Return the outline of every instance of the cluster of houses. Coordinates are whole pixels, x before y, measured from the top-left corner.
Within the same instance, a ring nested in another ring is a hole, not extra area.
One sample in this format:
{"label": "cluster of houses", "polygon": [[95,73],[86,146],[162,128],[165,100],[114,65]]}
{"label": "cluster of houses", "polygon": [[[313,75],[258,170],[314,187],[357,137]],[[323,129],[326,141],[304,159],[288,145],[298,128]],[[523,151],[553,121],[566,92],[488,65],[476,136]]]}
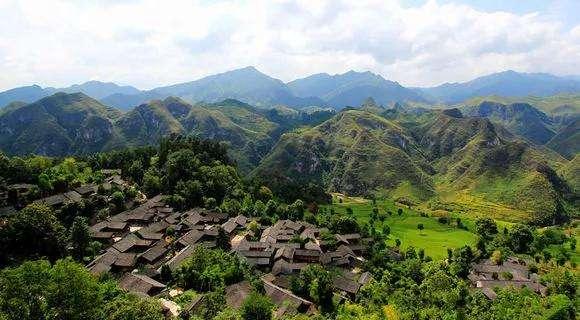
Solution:
{"label": "cluster of houses", "polygon": [[34,190],[39,188],[35,184],[20,183],[16,184],[8,185],[0,190],[0,217],[9,216],[15,213],[17,210],[14,205],[19,198],[25,198]]}
{"label": "cluster of houses", "polygon": [[[371,240],[358,234],[334,234],[303,221],[280,220],[271,226],[262,226],[242,215],[231,217],[224,213],[198,208],[182,213],[174,210],[163,202],[162,196],[156,196],[137,207],[120,213],[93,225],[90,230],[92,238],[106,245],[106,250],[86,266],[94,274],[112,272],[120,275],[119,283],[122,288],[140,295],[154,296],[167,291],[160,279],[162,268],[166,266],[173,271],[193,253],[197,246],[215,247],[220,228],[230,238],[231,250],[261,271],[265,291],[279,307],[278,312],[282,314],[308,311],[313,309],[314,304],[295,295],[290,291],[290,276],[299,272],[309,264],[317,264],[336,267],[338,274],[334,279],[335,288],[346,298],[355,296],[362,285],[370,280],[370,274],[360,272],[358,266],[364,261],[363,256]],[[239,297],[249,295],[250,287],[248,283],[242,282],[226,289],[227,300],[234,306],[241,301]],[[191,313],[204,299],[200,296],[186,310]],[[167,309],[176,309],[166,299]]]}
{"label": "cluster of houses", "polygon": [[[67,203],[73,203],[82,201],[84,199],[88,199],[97,193],[99,186],[105,191],[109,191],[115,188],[122,191],[130,185],[121,178],[119,170],[106,169],[101,171],[106,177],[104,181],[100,185],[92,184],[86,184],[72,189],[66,192],[52,195],[38,199],[32,202],[46,205],[56,210],[60,209]],[[17,206],[10,202],[17,202],[21,206],[22,199],[26,199],[32,193],[38,190],[38,186],[34,184],[19,183],[6,186],[6,190],[0,190],[0,217],[4,216],[8,216],[17,212]]]}
{"label": "cluster of houses", "polygon": [[[372,279],[369,273],[360,271],[360,266],[364,261],[364,255],[372,240],[357,234],[332,234],[327,230],[303,221],[280,220],[270,226],[261,226],[256,222],[242,215],[231,217],[224,213],[198,208],[182,213],[164,204],[162,196],[155,196],[137,207],[120,213],[91,226],[91,236],[106,245],[106,251],[86,266],[95,274],[110,272],[120,275],[119,285],[126,290],[145,296],[166,296],[168,291],[160,276],[164,265],[173,271],[200,246],[211,248],[216,247],[216,239],[221,229],[230,238],[231,250],[259,270],[266,294],[278,305],[277,315],[314,312],[315,308],[313,303],[295,295],[290,290],[292,277],[311,264],[327,266],[334,270],[333,285],[343,299],[354,299],[360,288]],[[481,290],[490,299],[496,298],[494,287],[526,287],[540,294],[546,294],[546,287],[539,283],[537,275],[530,273],[525,262],[513,257],[498,265],[486,259],[474,265],[469,277],[476,290]],[[249,282],[242,282],[226,287],[226,302],[233,307],[237,306],[252,292]],[[204,296],[200,295],[184,309],[192,313],[203,304]],[[182,310],[170,300],[162,299],[166,309],[178,313]]]}
{"label": "cluster of houses", "polygon": [[495,299],[497,295],[493,288],[500,287],[498,288],[508,287],[521,288],[525,287],[541,295],[546,295],[547,288],[539,282],[538,275],[529,271],[529,267],[526,261],[511,256],[500,264],[498,264],[489,259],[483,260],[478,263],[474,264],[468,278],[476,289],[481,291],[490,299]]}

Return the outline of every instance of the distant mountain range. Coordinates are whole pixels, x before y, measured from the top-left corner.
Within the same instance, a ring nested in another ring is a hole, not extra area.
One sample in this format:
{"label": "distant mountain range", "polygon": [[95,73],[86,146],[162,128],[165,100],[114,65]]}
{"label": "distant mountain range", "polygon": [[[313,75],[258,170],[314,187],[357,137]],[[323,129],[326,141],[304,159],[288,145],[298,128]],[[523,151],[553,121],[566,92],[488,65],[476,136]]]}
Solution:
{"label": "distant mountain range", "polygon": [[358,72],[350,71],[346,73],[336,75],[322,74],[318,74],[289,82],[288,85],[294,94],[301,97],[319,97],[329,105],[337,109],[341,109],[347,106],[360,106],[368,97],[372,97],[377,103],[385,105],[392,104],[401,101],[408,101],[427,102],[427,100],[413,90],[403,87],[399,83],[387,80],[379,75],[368,72]]}
{"label": "distant mountain range", "polygon": [[141,91],[131,86],[120,86],[116,84],[108,82],[89,81],[84,83],[63,88],[50,88],[52,87],[43,88],[37,85],[28,86],[11,89],[0,93],[0,107],[1,107],[13,102],[19,102],[30,103],[58,92],[69,93],[75,93],[79,92],[99,100],[115,94],[137,94]]}
{"label": "distant mountain range", "polygon": [[416,91],[422,93],[427,100],[449,103],[458,103],[474,97],[493,95],[508,97],[515,97],[538,96],[542,97],[555,95],[565,93],[580,93],[580,81],[572,77],[558,77],[553,75],[542,73],[519,73],[511,70],[480,77],[470,81],[462,83],[447,83],[439,86],[428,88],[417,88]]}
{"label": "distant mountain range", "polygon": [[37,85],[15,88],[0,93],[0,107],[16,102],[30,103],[58,92],[72,93],[80,92],[98,100],[105,105],[125,111],[152,100],[170,97],[178,97],[189,103],[205,102],[211,103],[229,99],[235,99],[259,107],[266,108],[281,105],[299,109],[311,106],[332,107],[339,110],[347,106],[357,106],[363,103],[368,97],[372,97],[377,103],[385,106],[397,103],[412,102],[426,105],[439,103],[448,104],[456,104],[472,98],[484,96],[500,96],[504,98],[527,98],[531,96],[542,97],[571,94],[580,95],[580,80],[576,77],[558,77],[553,75],[537,73],[519,73],[512,70],[493,74],[462,83],[449,83],[429,88],[408,88],[370,72],[360,72],[350,71],[343,74],[331,75],[323,73],[285,83],[262,73],[253,67],[247,67],[206,77],[194,81],[156,88],[151,90],[141,91],[133,87],[93,81],[64,88],[43,88]]}

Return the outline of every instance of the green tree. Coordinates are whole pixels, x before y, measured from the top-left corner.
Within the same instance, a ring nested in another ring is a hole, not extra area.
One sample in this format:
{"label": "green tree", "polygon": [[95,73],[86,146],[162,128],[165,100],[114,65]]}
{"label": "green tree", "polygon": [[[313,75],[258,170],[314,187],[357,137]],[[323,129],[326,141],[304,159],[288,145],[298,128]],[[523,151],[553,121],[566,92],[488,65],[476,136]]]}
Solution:
{"label": "green tree", "polygon": [[200,308],[199,315],[204,319],[212,319],[223,310],[224,310],[227,304],[226,303],[225,292],[224,294],[223,288],[218,288],[218,290],[210,292],[206,294],[203,300],[202,306]]}
{"label": "green tree", "polygon": [[420,222],[417,226],[417,228],[421,233],[424,229],[424,225],[421,223]]}
{"label": "green tree", "polygon": [[521,224],[517,224],[512,227],[509,232],[510,245],[512,250],[517,253],[527,253],[534,239],[532,231],[529,227]]}
{"label": "green tree", "polygon": [[258,217],[262,216],[264,214],[266,207],[266,205],[260,200],[258,200],[254,203],[253,216]]}
{"label": "green tree", "polygon": [[242,318],[239,312],[236,310],[232,308],[229,307],[219,312],[212,320],[241,320]]}
{"label": "green tree", "polygon": [[379,211],[378,208],[374,207],[372,210],[371,215],[370,214],[371,219],[376,220],[378,219],[378,215]]}
{"label": "green tree", "polygon": [[144,173],[144,168],[142,162],[139,160],[134,160],[128,170],[128,174],[134,182],[140,183],[143,179]]}
{"label": "green tree", "polygon": [[38,185],[40,189],[40,191],[44,194],[46,194],[52,191],[53,189],[52,182],[49,177],[46,173],[43,173],[39,175],[38,180]]}
{"label": "green tree", "polygon": [[8,219],[6,226],[0,229],[0,253],[4,261],[14,258],[28,258],[34,259],[44,257],[52,260],[56,260],[64,254],[66,245],[66,230],[60,223],[55,216],[53,210],[46,206],[39,204],[31,204],[19,212],[14,216]]}
{"label": "green tree", "polygon": [[334,306],[332,298],[334,290],[333,277],[330,272],[319,265],[314,265],[312,264],[301,270],[299,276],[291,279],[291,288],[294,293],[300,296],[307,298],[320,306],[324,313],[331,312],[334,310]]}
{"label": "green tree", "polygon": [[258,193],[257,195],[259,199],[265,202],[266,202],[272,199],[273,198],[273,194],[271,190],[267,187],[265,186],[261,186],[258,191]]}
{"label": "green tree", "polygon": [[82,260],[86,252],[91,240],[89,230],[89,226],[85,217],[76,216],[74,220],[70,230],[70,235],[69,237],[72,248],[72,252],[74,257],[79,260]]}
{"label": "green tree", "polygon": [[254,292],[249,295],[243,303],[240,312],[243,320],[268,320],[272,319],[272,311],[274,306],[268,297]]}
{"label": "green tree", "polygon": [[120,191],[115,191],[111,196],[111,201],[114,205],[116,209],[117,212],[123,211],[125,207],[125,195]]}
{"label": "green tree", "polygon": [[572,272],[566,268],[561,266],[556,266],[541,278],[548,283],[548,291],[552,294],[563,294],[567,296],[572,299],[576,296],[578,284],[578,280]]}
{"label": "green tree", "polygon": [[340,234],[356,233],[360,231],[360,227],[355,217],[351,216],[344,216],[337,216],[339,217],[334,216],[331,220],[329,228],[332,232]]}
{"label": "green tree", "polygon": [[7,314],[10,319],[96,319],[102,319],[103,297],[99,285],[93,276],[81,265],[74,262],[70,259],[58,260],[53,267],[46,261],[36,261],[26,262],[14,269],[4,269],[0,274],[0,313]]}
{"label": "green tree", "polygon": [[382,232],[385,237],[390,235],[391,230],[389,226],[390,225],[384,224],[382,230]]}
{"label": "green tree", "polygon": [[160,302],[149,298],[141,298],[131,294],[124,294],[117,297],[105,305],[104,310],[108,320],[164,320],[163,309]]}
{"label": "green tree", "polygon": [[350,216],[352,216],[354,214],[353,211],[352,207],[347,207],[346,210],[346,214]]}
{"label": "green tree", "polygon": [[476,220],[475,225],[476,233],[480,235],[481,237],[485,239],[489,239],[493,237],[494,235],[498,233],[497,225],[495,221],[491,218],[480,218]]}
{"label": "green tree", "polygon": [[298,199],[288,207],[288,219],[297,221],[303,219],[305,207],[303,201]]}
{"label": "green tree", "polygon": [[491,259],[492,262],[497,265],[501,265],[503,262],[504,258],[502,252],[499,250],[495,250],[492,254],[490,259]]}
{"label": "green tree", "polygon": [[176,272],[175,277],[178,284],[185,289],[193,289],[204,292],[216,290],[231,284],[236,283],[244,279],[244,272],[247,268],[236,254],[224,251],[219,249],[213,250],[198,246],[190,257],[183,262]]}
{"label": "green tree", "polygon": [[241,207],[241,205],[239,201],[235,199],[229,197],[224,199],[224,200],[220,206],[221,211],[231,216],[234,216],[240,213]]}
{"label": "green tree", "polygon": [[268,217],[272,217],[276,214],[277,206],[278,208],[278,203],[274,200],[269,200],[266,204],[265,212],[264,214]]}
{"label": "green tree", "polygon": [[143,190],[147,195],[152,196],[157,194],[162,191],[162,184],[160,175],[155,168],[149,168],[145,173],[143,179]]}

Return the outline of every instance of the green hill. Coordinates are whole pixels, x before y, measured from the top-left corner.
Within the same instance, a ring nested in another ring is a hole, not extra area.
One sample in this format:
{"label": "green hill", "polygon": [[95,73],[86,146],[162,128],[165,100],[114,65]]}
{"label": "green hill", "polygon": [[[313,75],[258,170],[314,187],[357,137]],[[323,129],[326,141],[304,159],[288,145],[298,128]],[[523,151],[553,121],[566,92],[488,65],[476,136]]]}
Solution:
{"label": "green hill", "polygon": [[527,103],[514,103],[507,105],[499,103],[486,101],[474,106],[467,106],[461,109],[464,114],[468,116],[481,117],[485,117],[493,121],[501,124],[513,133],[525,138],[534,143],[542,145],[549,141],[555,134],[556,126],[551,118]]}
{"label": "green hill", "polygon": [[490,214],[507,221],[528,221],[541,224],[548,224],[561,219],[566,214],[571,191],[553,169],[566,165],[567,161],[546,148],[537,148],[515,137],[502,127],[494,124],[489,119],[478,117],[464,117],[457,108],[418,114],[403,114],[398,111],[387,113],[391,120],[364,110],[348,110],[313,128],[284,134],[270,154],[252,174],[272,183],[274,188],[285,183],[302,183],[315,182],[324,185],[328,190],[353,195],[384,194],[394,197],[404,196],[423,203],[428,199],[447,203],[449,208],[463,211],[468,207],[477,215]]}
{"label": "green hill", "polygon": [[295,183],[322,182],[331,190],[356,195],[366,194],[376,189],[380,190],[393,191],[400,187],[409,186],[417,191],[418,196],[430,195],[432,190],[428,176],[424,171],[429,169],[414,141],[402,127],[379,116],[366,111],[356,110],[349,110],[340,113],[331,119],[311,129],[284,134],[272,152],[260,165],[253,174],[267,178],[276,183],[282,183],[288,179]]}
{"label": "green hill", "polygon": [[518,103],[527,103],[547,113],[555,115],[561,114],[580,113],[580,94],[557,94],[557,95],[542,97],[535,96],[517,97],[504,97],[495,95],[475,97],[467,100],[461,104],[466,105],[477,105],[485,101],[494,102],[505,104]]}
{"label": "green hill", "polygon": [[562,168],[561,173],[562,177],[567,180],[568,183],[572,189],[576,194],[580,194],[580,155],[576,155],[566,166]]}
{"label": "green hill", "polygon": [[565,127],[561,130],[547,143],[547,146],[568,158],[572,158],[580,152],[580,118],[578,118]]}
{"label": "green hill", "polygon": [[246,171],[255,166],[274,143],[268,134],[278,126],[269,121],[252,107],[234,100],[227,100],[221,103],[192,105],[178,98],[167,98],[163,100],[155,100],[137,107],[126,114],[115,123],[129,145],[142,145],[154,143],[164,136],[174,133],[195,135],[205,138],[223,141],[230,145],[230,150],[242,170]]}
{"label": "green hill", "polygon": [[0,115],[0,149],[12,154],[25,154],[32,153],[44,155],[64,155],[75,149],[76,153],[94,152],[100,150],[102,146],[114,138],[113,120],[121,116],[119,111],[106,107],[95,100],[81,93],[71,94],[58,93],[52,96],[44,98],[34,103],[13,108]]}

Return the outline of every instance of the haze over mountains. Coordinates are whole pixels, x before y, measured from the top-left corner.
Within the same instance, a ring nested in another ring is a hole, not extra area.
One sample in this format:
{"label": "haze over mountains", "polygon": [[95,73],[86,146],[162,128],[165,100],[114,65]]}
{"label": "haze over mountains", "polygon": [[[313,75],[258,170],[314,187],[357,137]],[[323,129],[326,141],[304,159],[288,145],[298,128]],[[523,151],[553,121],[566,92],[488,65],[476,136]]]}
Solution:
{"label": "haze over mountains", "polygon": [[460,83],[448,83],[438,86],[430,88],[419,88],[418,90],[426,95],[429,100],[439,101],[449,103],[457,103],[473,97],[482,96],[495,95],[509,97],[542,96],[550,96],[563,93],[577,93],[580,89],[580,82],[573,77],[558,77],[553,75],[542,73],[520,73],[510,70],[477,78],[468,82]]}
{"label": "haze over mountains", "polygon": [[348,106],[359,106],[368,97],[373,97],[378,104],[391,105],[397,102],[409,102],[426,104],[439,103],[454,104],[476,97],[495,95],[503,97],[523,97],[532,96],[545,97],[560,94],[580,93],[580,81],[574,77],[559,77],[547,74],[531,73],[520,73],[513,71],[507,71],[484,76],[465,83],[449,83],[429,88],[408,88],[370,72],[360,72],[350,71],[343,74],[331,75],[322,73],[291,81],[287,83],[269,76],[252,67],[247,67],[202,78],[198,80],[142,91],[130,86],[121,86],[111,83],[92,81],[64,88],[43,88],[37,85],[15,88],[0,93],[0,107],[16,101],[29,103],[57,92],[73,93],[81,92],[109,106],[127,110],[154,99],[163,99],[171,96],[181,98],[189,103],[221,101],[225,99],[235,99],[256,106],[265,108],[280,105],[298,108],[313,106],[328,106],[338,110]]}

